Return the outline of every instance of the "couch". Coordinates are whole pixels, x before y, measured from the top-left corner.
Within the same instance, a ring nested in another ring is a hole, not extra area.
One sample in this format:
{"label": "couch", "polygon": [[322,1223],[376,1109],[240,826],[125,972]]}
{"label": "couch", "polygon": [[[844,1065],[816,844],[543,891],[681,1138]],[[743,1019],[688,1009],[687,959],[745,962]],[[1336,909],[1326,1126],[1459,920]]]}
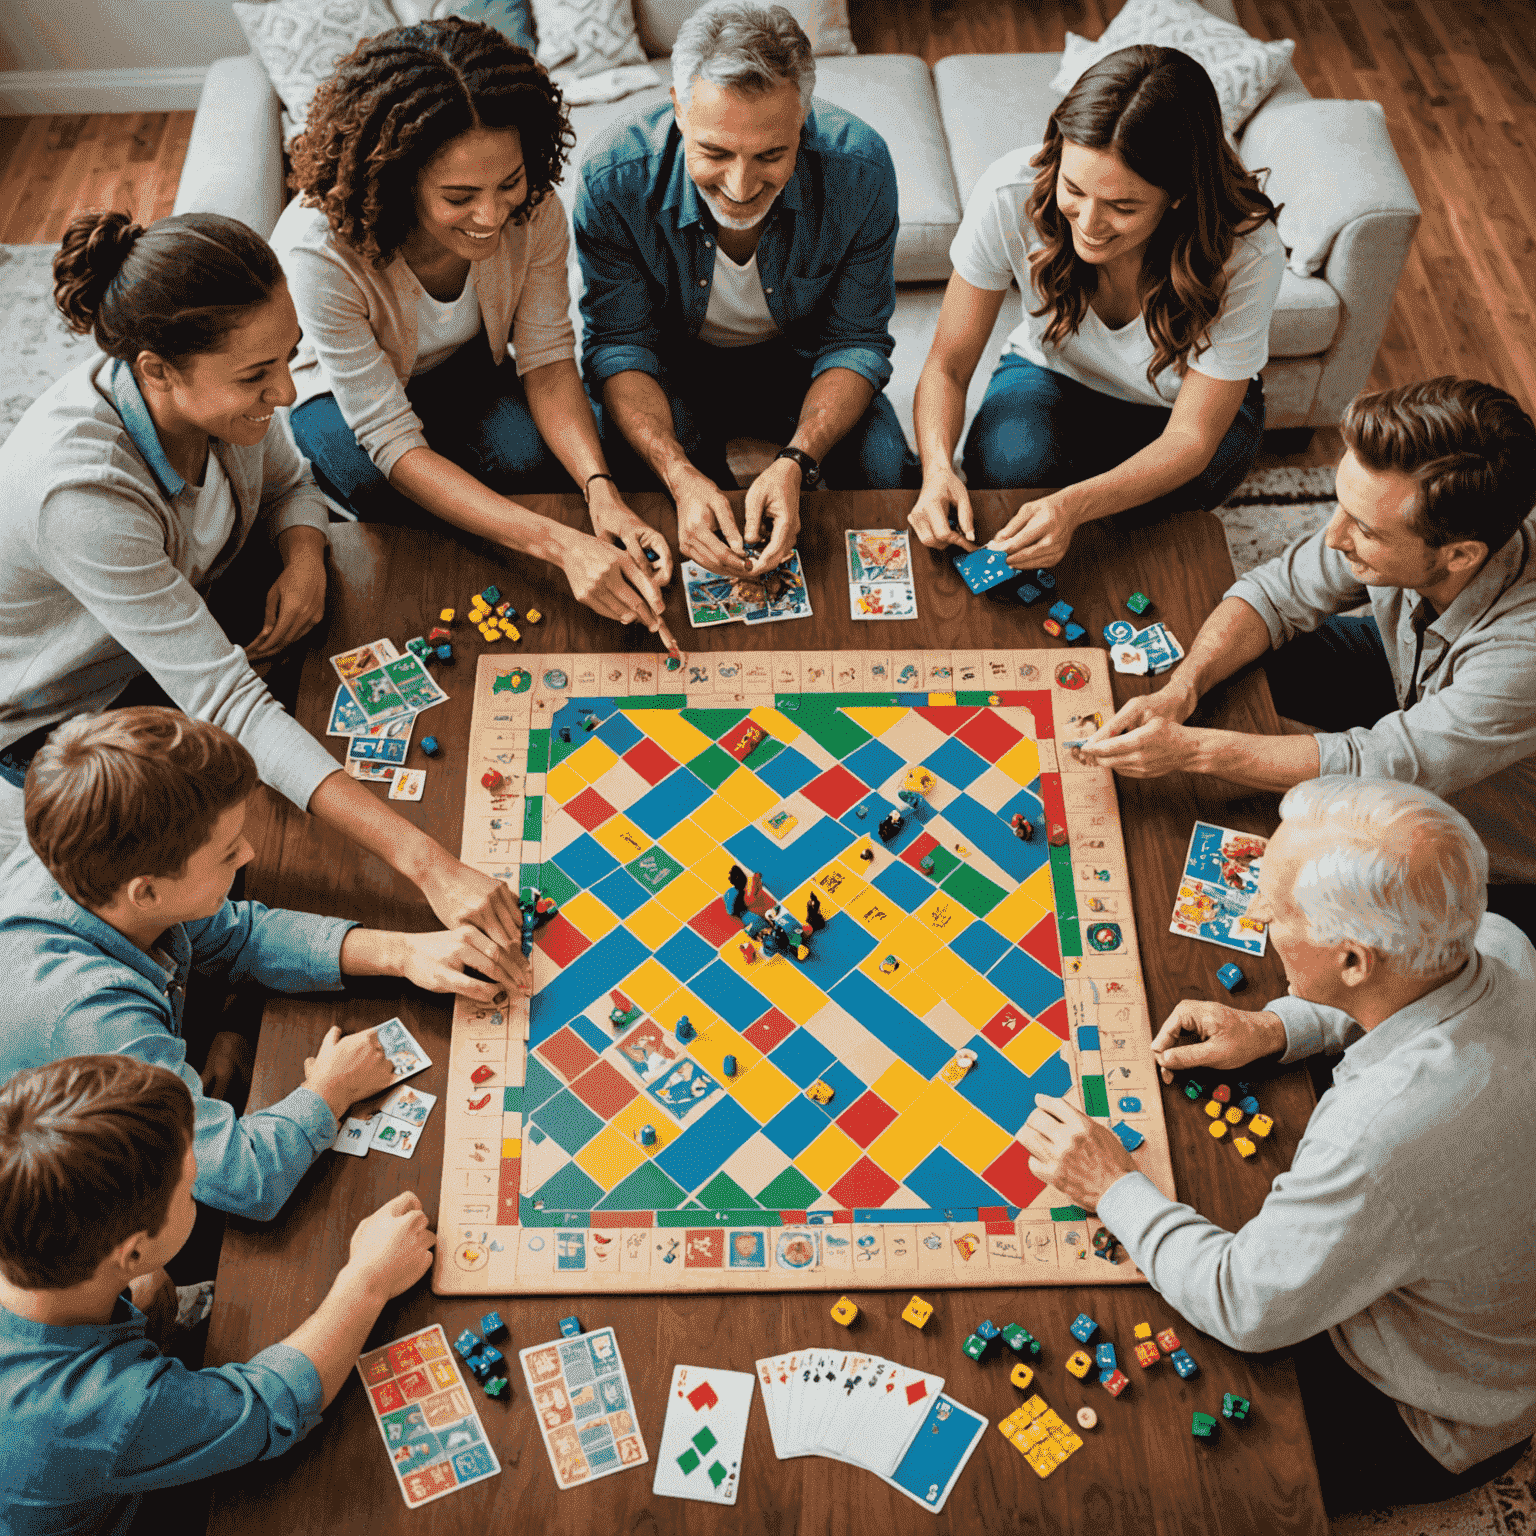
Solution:
{"label": "couch", "polygon": [[[1366,384],[1421,211],[1375,102],[1315,102],[1290,66],[1242,130],[1238,150],[1249,167],[1268,169],[1268,194],[1284,206],[1279,229],[1289,248],[1304,239],[1322,259],[1316,275],[1285,274],[1271,329],[1269,362],[1264,371],[1270,430],[1336,425],[1345,403]],[[890,145],[898,176],[901,225],[896,252],[897,302],[892,328],[896,341],[889,394],[910,434],[913,392],[931,340],[950,267],[948,252],[967,198],[985,166],[1011,148],[1038,141],[1059,96],[1049,86],[1062,57],[1055,53],[950,55],[931,68],[920,58],[900,54],[819,57],[816,93],[868,121]],[[212,64],[197,110],[174,211],[221,211],[269,234],[285,202],[280,102],[258,58],[250,53]],[[696,0],[635,0],[640,37],[653,58],[663,58]],[[607,104],[577,106],[571,113],[577,141],[572,168],[602,125],[663,99],[664,84]],[[1019,321],[1021,298],[1012,289],[968,392],[967,421],[975,413],[1006,335]],[[1232,0],[1201,0],[1208,10],[1236,24]],[[568,208],[574,191],[574,168],[560,190]],[[572,296],[581,291],[573,254]],[[1319,236],[1338,226],[1325,249]]]}

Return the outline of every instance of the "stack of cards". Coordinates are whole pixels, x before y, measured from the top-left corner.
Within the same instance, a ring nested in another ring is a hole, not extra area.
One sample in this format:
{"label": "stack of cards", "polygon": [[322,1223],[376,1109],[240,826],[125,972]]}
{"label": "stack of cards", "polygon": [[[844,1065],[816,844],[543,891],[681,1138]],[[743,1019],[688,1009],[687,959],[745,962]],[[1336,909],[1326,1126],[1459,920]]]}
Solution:
{"label": "stack of cards", "polygon": [[568,1489],[645,1462],[648,1458],[635,1413],[634,1402],[613,1329],[605,1328],[521,1350],[519,1357],[559,1489]]}
{"label": "stack of cards", "polygon": [[700,628],[740,621],[751,625],[812,616],[812,609],[797,549],[774,570],[744,577],[715,575],[689,559],[682,563],[683,586],[691,625]]}
{"label": "stack of cards", "polygon": [[[360,1158],[375,1147],[394,1156],[409,1158],[414,1154],[423,1127],[438,1098],[417,1088],[395,1086],[380,1104],[379,1109],[367,1120],[347,1116],[332,1143],[332,1150]],[[396,1084],[432,1065],[431,1060],[397,1017],[377,1027],[380,1043],[391,1063]]]}
{"label": "stack of cards", "polygon": [[917,617],[908,532],[896,530],[849,530],[846,535],[851,616],[856,620],[911,619]]}
{"label": "stack of cards", "polygon": [[1129,621],[1118,620],[1105,627],[1104,636],[1111,645],[1112,663],[1119,673],[1133,675],[1159,675],[1172,669],[1184,656],[1184,650],[1172,632],[1160,621],[1137,631]]}
{"label": "stack of cards", "polygon": [[987,1419],[943,1394],[944,1379],[879,1357],[840,1350],[810,1349],[757,1361],[757,1373],[776,1454],[782,1459],[804,1455],[823,1455],[868,1469],[927,1509],[938,1512],[987,1426]]}
{"label": "stack of cards", "polygon": [[1263,955],[1267,945],[1267,926],[1247,916],[1250,903],[1257,890],[1262,857],[1267,839],[1198,821],[1194,826],[1169,931],[1254,955]]}
{"label": "stack of cards", "polygon": [[740,1484],[741,1461],[752,1396],[752,1376],[747,1373],[679,1364],[674,1370],[653,1486],[655,1494],[734,1506]]}
{"label": "stack of cards", "polygon": [[391,640],[382,639],[330,658],[341,681],[333,701],[326,733],[349,739],[345,768],[353,778],[391,783],[391,798],[419,799],[425,774],[419,769],[410,785],[402,787],[398,770],[405,761],[417,714],[448,698],[417,655],[401,655]]}

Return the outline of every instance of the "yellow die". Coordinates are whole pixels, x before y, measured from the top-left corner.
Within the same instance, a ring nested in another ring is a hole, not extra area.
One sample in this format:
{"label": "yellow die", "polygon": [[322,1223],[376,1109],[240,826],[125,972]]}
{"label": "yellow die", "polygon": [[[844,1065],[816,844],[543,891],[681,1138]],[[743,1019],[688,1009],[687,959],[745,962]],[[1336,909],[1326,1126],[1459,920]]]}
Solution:
{"label": "yellow die", "polygon": [[829,1103],[833,1099],[835,1092],[831,1085],[818,1078],[806,1091],[807,1096],[815,1103],[823,1106]]}
{"label": "yellow die", "polygon": [[846,1327],[851,1325],[859,1315],[859,1307],[846,1296],[842,1296],[831,1310],[831,1315],[835,1321]]}
{"label": "yellow die", "polygon": [[1238,1107],[1234,1105],[1228,1108],[1225,1113],[1225,1118],[1228,1123],[1234,1125],[1239,1124],[1243,1117],[1243,1111]]}
{"label": "yellow die", "polygon": [[1146,1322],[1142,1322],[1135,1325],[1133,1332],[1135,1340],[1145,1340],[1152,1338],[1152,1330],[1150,1324]]}
{"label": "yellow die", "polygon": [[536,609],[528,609],[524,616],[527,622],[531,624],[536,624],[540,622],[542,615],[540,611]]}
{"label": "yellow die", "polygon": [[1236,1137],[1233,1144],[1240,1156],[1245,1159],[1254,1156],[1257,1149],[1255,1143],[1245,1137]]}
{"label": "yellow die", "polygon": [[901,1314],[902,1319],[918,1329],[922,1329],[933,1314],[933,1305],[914,1295]]}
{"label": "yellow die", "polygon": [[1249,1135],[1260,1138],[1265,1138],[1270,1134],[1274,1123],[1270,1116],[1263,1114],[1256,1114],[1251,1120],[1248,1127]]}
{"label": "yellow die", "polygon": [[1208,1126],[1208,1131],[1211,1136],[1218,1140],[1225,1136],[1227,1129],[1227,1123],[1221,1119],[1215,1119]]}
{"label": "yellow die", "polygon": [[1093,1359],[1084,1351],[1080,1350],[1073,1353],[1066,1362],[1066,1368],[1074,1376],[1080,1379],[1085,1378],[1093,1365]]}
{"label": "yellow die", "polygon": [[520,633],[516,627],[509,622],[503,621],[502,626],[502,630],[507,638],[515,642],[521,639]]}
{"label": "yellow die", "polygon": [[456,610],[450,607],[445,607],[440,611],[439,616],[440,622],[446,625],[453,623],[456,617]]}
{"label": "yellow die", "polygon": [[1214,1100],[1210,1100],[1204,1107],[1205,1114],[1212,1118],[1219,1118],[1223,1112],[1222,1105]]}
{"label": "yellow die", "polygon": [[1021,1362],[1014,1366],[1010,1375],[1010,1380],[1013,1385],[1021,1390],[1028,1390],[1033,1380],[1034,1372],[1029,1366]]}

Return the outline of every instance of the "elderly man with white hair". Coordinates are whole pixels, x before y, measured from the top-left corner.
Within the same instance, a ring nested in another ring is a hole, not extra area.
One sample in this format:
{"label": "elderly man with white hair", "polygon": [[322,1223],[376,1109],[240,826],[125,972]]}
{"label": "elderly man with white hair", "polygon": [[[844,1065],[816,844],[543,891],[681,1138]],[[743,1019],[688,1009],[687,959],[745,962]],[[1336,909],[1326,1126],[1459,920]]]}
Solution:
{"label": "elderly man with white hair", "polygon": [[1464,817],[1424,789],[1392,781],[1328,775],[1290,790],[1264,860],[1255,907],[1286,970],[1290,993],[1256,1013],[1205,1002],[1181,1002],[1152,1043],[1166,1082],[1173,1071],[1222,1072],[1277,1053],[1287,1063],[1321,1050],[1344,1051],[1294,1154],[1255,1218],[1232,1234],[1157,1191],[1110,1132],[1060,1100],[1041,1097],[1020,1134],[1036,1174],[1100,1216],[1160,1294],[1194,1325],[1238,1350],[1293,1348],[1328,1510],[1441,1500],[1484,1483],[1520,1459],[1536,1426],[1536,1181],[1526,1160],[1536,1134],[1536,949],[1508,919],[1485,913],[1486,850]]}
{"label": "elderly man with white hair", "polygon": [[[860,119],[813,96],[816,72],[811,43],[787,8],[745,0],[713,0],[685,21],[674,45],[671,101],[608,129],[583,160],[573,222],[583,276],[584,372],[599,415],[607,461],[624,489],[666,488],[677,506],[680,552],[722,576],[762,573],[781,563],[796,543],[803,489],[917,487],[922,475],[884,388],[889,379],[898,208],[895,169],[883,138]],[[760,436],[785,445],[749,488],[741,530],[725,493],[736,485],[725,456],[728,438]],[[746,545],[767,544],[755,559]]]}

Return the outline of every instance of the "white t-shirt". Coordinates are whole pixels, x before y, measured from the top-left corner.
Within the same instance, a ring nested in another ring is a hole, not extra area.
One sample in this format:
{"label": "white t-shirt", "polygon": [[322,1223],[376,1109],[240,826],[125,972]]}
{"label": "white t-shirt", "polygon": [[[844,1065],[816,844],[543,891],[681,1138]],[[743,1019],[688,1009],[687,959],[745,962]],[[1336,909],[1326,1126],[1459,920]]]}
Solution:
{"label": "white t-shirt", "polygon": [[203,482],[199,488],[191,525],[187,531],[187,580],[196,588],[217,562],[235,527],[237,510],[231,486],[224,470],[211,450],[207,454]]}
{"label": "white t-shirt", "polygon": [[721,347],[740,347],[755,344],[779,333],[779,327],[770,313],[759,272],[756,250],[744,265],[735,264],[717,245],[711,293],[698,338],[708,344]]}
{"label": "white t-shirt", "polygon": [[[950,252],[955,272],[978,289],[1000,291],[1017,281],[1024,299],[1024,319],[1008,338],[1008,350],[1119,400],[1168,407],[1178,395],[1181,379],[1173,365],[1158,374],[1155,390],[1145,375],[1155,349],[1142,316],[1114,330],[1089,307],[1076,334],[1065,337],[1059,346],[1046,346],[1043,338],[1053,316],[1028,314],[1041,301],[1032,284],[1029,254],[1044,244],[1024,212],[1036,175],[1029,163],[1039,148],[1035,146],[1013,151],[992,163],[975,186]],[[1269,328],[1287,258],[1272,220],[1248,234],[1239,236],[1225,268],[1229,285],[1219,314],[1210,329],[1206,350],[1190,354],[1189,367],[1210,378],[1231,381],[1253,378],[1267,361]]]}
{"label": "white t-shirt", "polygon": [[418,348],[411,376],[416,377],[441,364],[455,351],[478,334],[481,323],[480,303],[475,284],[475,270],[472,264],[458,298],[446,302],[437,300],[423,289],[419,294],[417,310]]}

